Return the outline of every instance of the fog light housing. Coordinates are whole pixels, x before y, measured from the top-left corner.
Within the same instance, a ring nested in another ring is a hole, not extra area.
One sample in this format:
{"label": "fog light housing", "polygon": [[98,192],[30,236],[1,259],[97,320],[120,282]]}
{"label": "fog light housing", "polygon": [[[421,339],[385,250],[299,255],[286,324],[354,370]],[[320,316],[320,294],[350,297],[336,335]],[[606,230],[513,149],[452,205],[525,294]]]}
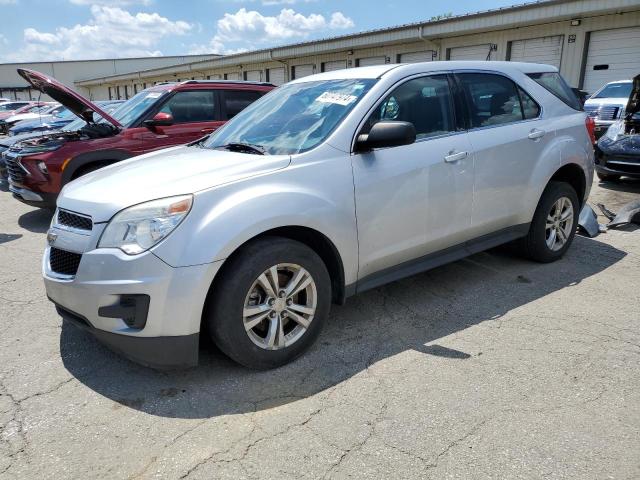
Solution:
{"label": "fog light housing", "polygon": [[146,324],[150,298],[147,294],[121,294],[116,304],[98,308],[98,315],[102,317],[122,319],[129,328],[138,329],[143,329]]}

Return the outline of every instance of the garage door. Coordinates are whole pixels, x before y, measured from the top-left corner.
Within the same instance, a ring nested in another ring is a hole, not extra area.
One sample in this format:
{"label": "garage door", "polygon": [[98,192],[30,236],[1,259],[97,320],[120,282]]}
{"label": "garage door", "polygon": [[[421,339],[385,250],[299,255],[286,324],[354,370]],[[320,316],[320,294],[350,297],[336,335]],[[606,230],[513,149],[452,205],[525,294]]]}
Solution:
{"label": "garage door", "polygon": [[483,44],[480,45],[460,47],[456,47],[449,49],[449,60],[495,60],[496,51],[490,51],[490,44]]}
{"label": "garage door", "polygon": [[297,65],[292,67],[293,76],[292,74],[293,79],[297,79],[305,77],[314,74],[314,65],[310,64],[308,65]]}
{"label": "garage door", "polygon": [[280,68],[274,68],[268,69],[268,76],[267,81],[277,86],[281,85],[285,83],[285,71],[284,67]]}
{"label": "garage door", "polygon": [[425,51],[407,53],[399,54],[399,63],[413,63],[433,61],[435,51],[430,50]]}
{"label": "garage door", "polygon": [[230,73],[224,74],[225,79],[230,80],[240,80],[239,73],[235,72],[234,73]]}
{"label": "garage door", "polygon": [[384,65],[386,60],[385,56],[379,56],[377,57],[369,57],[357,59],[357,66],[360,67],[378,65]]}
{"label": "garage door", "polygon": [[583,86],[582,88],[588,92],[593,93],[605,84],[612,81],[632,78],[640,73],[640,27],[624,28],[591,32],[588,47]]}
{"label": "garage door", "polygon": [[543,37],[515,41],[511,42],[511,49],[510,60],[514,61],[548,64],[560,68],[564,35],[553,36]]}
{"label": "garage door", "polygon": [[262,72],[259,70],[254,70],[250,71],[246,71],[245,74],[245,80],[249,81],[253,81],[260,82],[262,79]]}
{"label": "garage door", "polygon": [[337,61],[333,61],[325,62],[322,65],[322,71],[325,72],[333,71],[337,70],[346,69],[346,60],[341,60]]}

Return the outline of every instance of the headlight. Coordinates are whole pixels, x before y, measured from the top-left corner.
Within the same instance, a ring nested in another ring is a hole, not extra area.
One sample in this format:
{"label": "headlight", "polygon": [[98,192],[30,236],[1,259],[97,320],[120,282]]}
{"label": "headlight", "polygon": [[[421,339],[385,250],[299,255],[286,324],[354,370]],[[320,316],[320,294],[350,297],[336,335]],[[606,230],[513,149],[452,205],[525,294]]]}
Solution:
{"label": "headlight", "polygon": [[166,237],[177,227],[190,211],[193,199],[193,195],[184,195],[155,200],[130,207],[116,214],[110,221],[102,234],[98,247],[103,248],[118,248],[130,255],[138,254],[153,247]]}

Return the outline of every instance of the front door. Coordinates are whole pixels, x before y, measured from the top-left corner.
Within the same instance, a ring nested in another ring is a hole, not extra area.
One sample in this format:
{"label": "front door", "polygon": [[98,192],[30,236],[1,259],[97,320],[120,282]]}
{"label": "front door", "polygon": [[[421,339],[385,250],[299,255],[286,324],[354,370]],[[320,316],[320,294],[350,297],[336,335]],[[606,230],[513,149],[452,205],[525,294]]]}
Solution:
{"label": "front door", "polygon": [[145,152],[188,143],[209,134],[225,123],[222,119],[218,92],[212,89],[208,90],[200,90],[178,91],[166,100],[159,109],[150,113],[149,118],[153,118],[158,113],[163,113],[169,115],[173,124],[166,126],[155,126],[143,132],[142,136],[144,153]]}
{"label": "front door", "polygon": [[353,154],[352,159],[354,176],[359,245],[359,280],[365,279],[375,273],[379,274],[390,268],[465,241],[471,225],[471,209],[473,190],[473,160],[466,132],[459,130],[454,113],[451,91],[447,75],[431,75],[410,79],[398,86],[376,107],[360,133],[365,133],[379,120],[407,121],[414,124],[417,134],[417,142],[405,146],[376,149],[370,152]]}

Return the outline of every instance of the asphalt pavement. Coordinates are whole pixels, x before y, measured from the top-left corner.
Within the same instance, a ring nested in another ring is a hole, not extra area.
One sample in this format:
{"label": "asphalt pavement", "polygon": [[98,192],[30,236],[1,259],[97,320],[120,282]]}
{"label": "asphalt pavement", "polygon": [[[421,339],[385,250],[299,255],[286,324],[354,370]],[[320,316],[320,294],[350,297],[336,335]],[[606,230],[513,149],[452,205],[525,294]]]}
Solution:
{"label": "asphalt pavement", "polygon": [[[640,230],[611,231],[594,239],[578,237],[564,260],[546,266],[522,260],[503,247],[370,291],[332,309],[329,324],[312,350],[289,366],[264,373],[240,368],[204,342],[199,367],[187,371],[157,372],[124,360],[72,326],[64,325],[46,298],[39,268],[51,213],[28,207],[14,200],[5,188],[0,194],[0,479],[126,478],[293,479],[303,478],[458,479],[640,479]],[[615,185],[595,185],[592,199],[615,209],[640,194],[640,182],[629,181]]]}

